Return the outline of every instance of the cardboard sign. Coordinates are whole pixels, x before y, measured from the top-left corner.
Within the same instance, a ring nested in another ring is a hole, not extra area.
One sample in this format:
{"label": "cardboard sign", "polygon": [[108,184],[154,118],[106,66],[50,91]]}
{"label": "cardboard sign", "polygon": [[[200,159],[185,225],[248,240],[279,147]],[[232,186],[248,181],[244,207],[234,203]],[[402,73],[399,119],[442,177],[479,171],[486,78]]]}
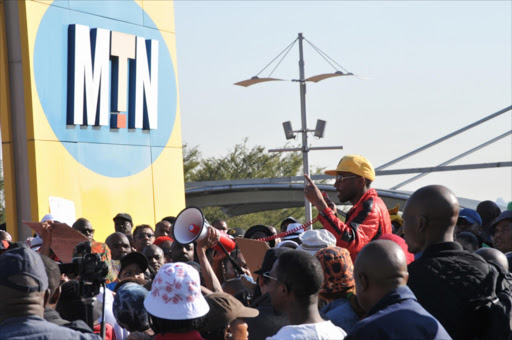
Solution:
{"label": "cardboard sign", "polygon": [[[77,244],[81,242],[88,241],[88,238],[76,230],[71,228],[67,224],[63,223],[56,223],[53,228],[52,235],[52,243],[51,248],[57,257],[64,263],[68,263],[72,261],[73,250]],[[37,222],[31,222],[23,221],[24,224],[28,226],[32,229],[39,235],[41,235],[42,227],[43,223]]]}
{"label": "cardboard sign", "polygon": [[257,275],[258,274],[254,274],[254,271],[259,270],[263,261],[264,256],[267,250],[270,249],[266,242],[250,239],[240,238],[236,238],[235,240],[239,247],[242,253],[251,272],[254,279],[256,279]]}

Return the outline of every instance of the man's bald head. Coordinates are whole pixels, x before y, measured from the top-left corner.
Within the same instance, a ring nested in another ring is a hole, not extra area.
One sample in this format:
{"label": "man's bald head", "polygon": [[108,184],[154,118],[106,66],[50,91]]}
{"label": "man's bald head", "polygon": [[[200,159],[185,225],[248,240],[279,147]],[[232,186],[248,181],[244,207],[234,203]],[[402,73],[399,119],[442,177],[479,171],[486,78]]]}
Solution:
{"label": "man's bald head", "polygon": [[127,254],[131,252],[131,248],[130,241],[126,235],[120,232],[115,232],[107,237],[105,242],[111,250],[111,257],[115,260],[119,260]]}
{"label": "man's bald head", "polygon": [[355,269],[357,273],[365,273],[370,280],[384,287],[385,286],[393,289],[400,285],[406,284],[408,276],[406,259],[403,250],[396,243],[389,240],[375,240],[366,245],[357,256],[355,263]]}
{"label": "man's bald head", "polygon": [[419,189],[410,197],[405,206],[402,217],[404,221],[404,236],[411,253],[417,253],[423,251],[426,246],[436,242],[453,241],[453,230],[456,224],[459,212],[459,206],[457,198],[451,190],[441,185],[431,185]]}
{"label": "man's bald head", "polygon": [[400,286],[406,285],[408,278],[407,264],[404,252],[397,244],[389,240],[377,240],[369,243],[359,252],[354,265],[354,276],[356,283],[356,289],[360,305],[367,311],[372,307],[386,294]]}
{"label": "man's bald head", "polygon": [[85,218],[79,218],[73,223],[72,228],[78,231],[88,238],[91,242],[93,241],[94,237],[94,231],[95,231],[92,226],[90,221]]}
{"label": "man's bald head", "polygon": [[129,241],[128,237],[124,234],[119,232],[115,232],[115,233],[110,234],[106,239],[105,243],[109,244],[109,242],[116,241],[120,239],[126,240]]}
{"label": "man's bald head", "polygon": [[475,251],[475,254],[478,254],[488,262],[493,263],[499,266],[504,272],[508,272],[509,270],[509,265],[507,257],[500,251],[496,249],[492,248],[484,247]]}

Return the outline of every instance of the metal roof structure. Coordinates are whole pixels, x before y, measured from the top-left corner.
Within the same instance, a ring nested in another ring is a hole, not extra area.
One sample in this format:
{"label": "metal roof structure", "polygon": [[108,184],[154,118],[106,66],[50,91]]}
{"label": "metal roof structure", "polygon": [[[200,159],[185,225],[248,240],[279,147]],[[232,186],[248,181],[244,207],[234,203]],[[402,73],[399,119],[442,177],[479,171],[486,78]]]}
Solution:
{"label": "metal roof structure", "polygon": [[[269,210],[300,207],[304,207],[304,187],[301,176],[294,177],[270,178],[223,181],[193,182],[186,183],[185,193],[187,206],[195,206],[200,208],[211,207],[220,207],[229,216],[235,216]],[[399,210],[402,211],[406,201],[413,192],[407,191],[376,189],[388,208],[392,208],[400,204]],[[317,184],[318,187],[326,192],[333,202],[338,202],[335,189],[331,184]],[[475,209],[479,201],[469,199],[459,198],[460,207]],[[340,205],[338,207],[340,211],[347,211],[351,205]],[[313,176],[314,180],[321,180],[328,176]]]}

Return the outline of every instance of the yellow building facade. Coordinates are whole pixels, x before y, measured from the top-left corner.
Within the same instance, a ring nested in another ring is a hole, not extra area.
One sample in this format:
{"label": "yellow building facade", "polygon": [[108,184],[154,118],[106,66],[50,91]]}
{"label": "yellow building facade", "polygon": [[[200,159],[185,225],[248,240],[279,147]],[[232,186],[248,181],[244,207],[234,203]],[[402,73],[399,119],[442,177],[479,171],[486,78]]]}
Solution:
{"label": "yellow building facade", "polygon": [[154,224],[165,216],[176,215],[185,205],[174,18],[173,1],[83,1],[67,0],[45,1],[0,1],[0,111],[7,228],[15,240],[23,240],[32,233],[21,221],[37,221],[49,213],[69,223],[74,218],[84,217],[90,220],[95,230],[95,240],[102,241],[114,231],[113,218],[119,212],[130,213],[135,224]]}

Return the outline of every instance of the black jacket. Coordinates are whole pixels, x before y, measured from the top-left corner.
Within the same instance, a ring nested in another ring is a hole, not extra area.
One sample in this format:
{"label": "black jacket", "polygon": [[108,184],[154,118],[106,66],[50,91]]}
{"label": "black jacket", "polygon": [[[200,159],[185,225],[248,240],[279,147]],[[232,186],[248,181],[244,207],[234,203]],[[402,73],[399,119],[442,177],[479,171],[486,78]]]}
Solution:
{"label": "black jacket", "polygon": [[491,295],[495,288],[495,276],[491,267],[484,259],[477,255],[463,250],[462,246],[455,242],[447,242],[428,246],[419,259],[408,265],[409,277],[408,285],[417,297],[419,303],[441,323],[453,339],[462,339],[466,340],[477,339],[482,327],[482,318],[475,311],[475,306],[471,301]]}
{"label": "black jacket", "polygon": [[60,314],[54,309],[45,306],[44,315],[44,319],[49,322],[78,331],[82,333],[94,333],[90,328],[84,321],[80,320],[73,321],[71,322],[67,320],[61,318]]}

